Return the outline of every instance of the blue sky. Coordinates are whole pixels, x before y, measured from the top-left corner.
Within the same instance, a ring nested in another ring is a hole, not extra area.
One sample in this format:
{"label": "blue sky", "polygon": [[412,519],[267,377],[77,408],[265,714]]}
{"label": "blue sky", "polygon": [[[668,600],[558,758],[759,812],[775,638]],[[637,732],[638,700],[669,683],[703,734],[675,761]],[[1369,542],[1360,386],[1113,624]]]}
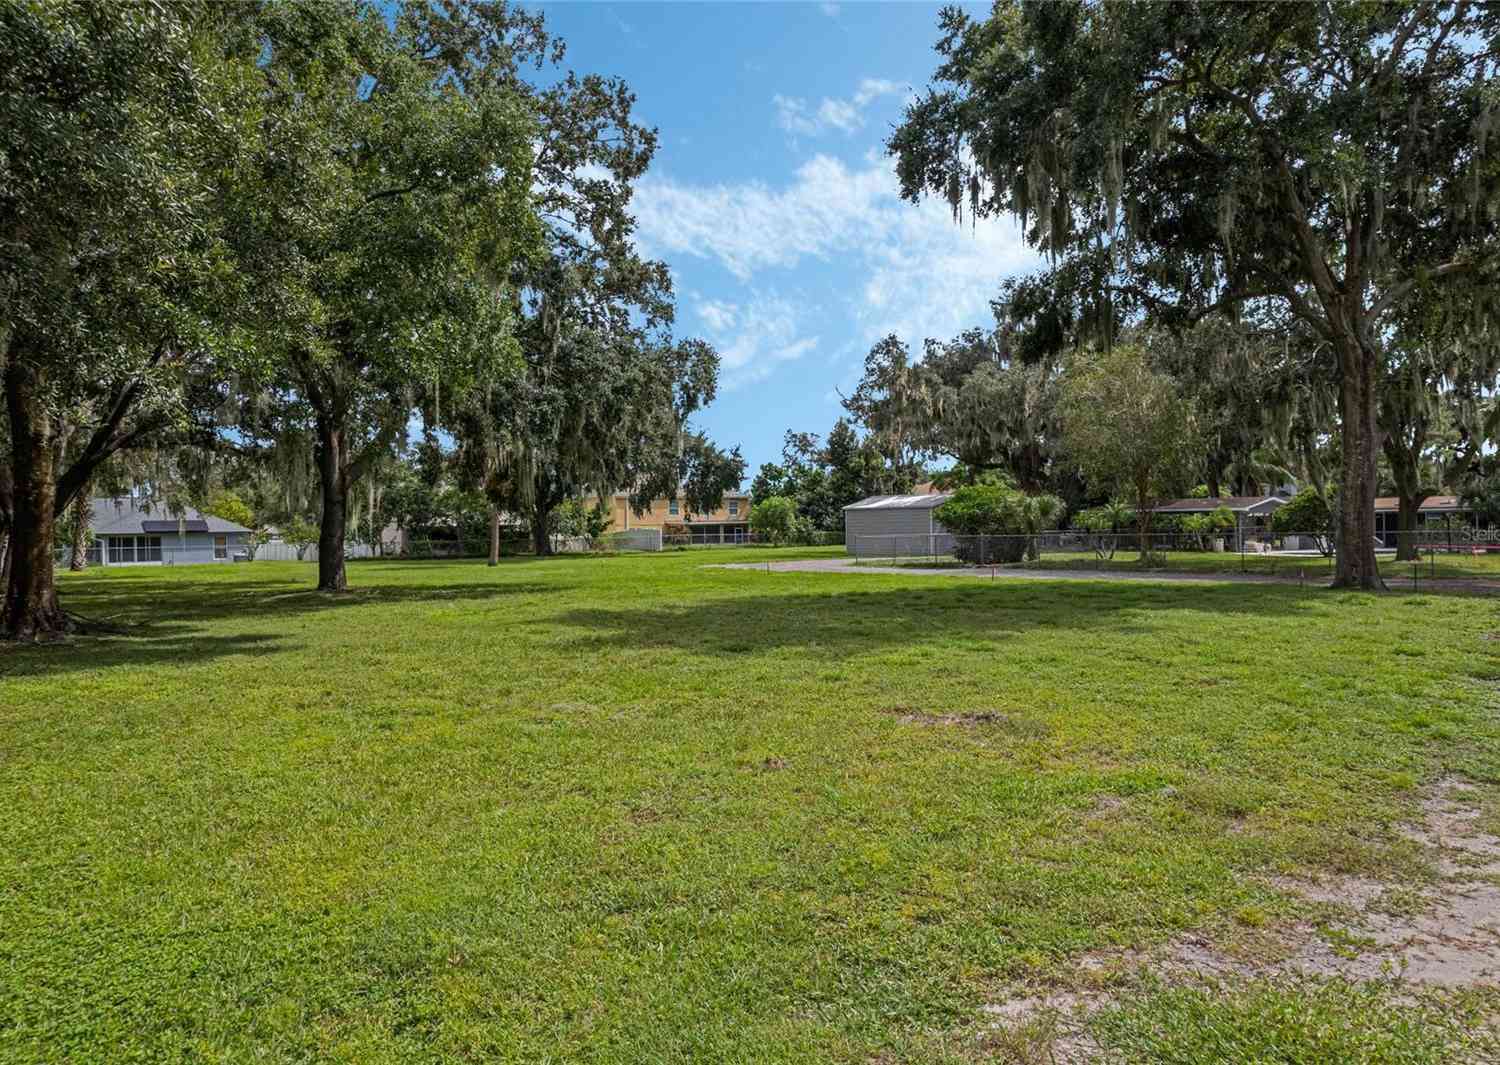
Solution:
{"label": "blue sky", "polygon": [[838,391],[853,387],[872,342],[893,331],[917,348],[924,336],[946,337],[990,319],[988,304],[1002,280],[1038,265],[1011,222],[955,226],[945,205],[903,203],[882,145],[911,94],[923,88],[935,66],[936,4],[842,4],[551,3],[542,5],[550,28],[568,42],[568,67],[620,76],[637,92],[639,119],[659,129],[661,149],[634,197],[642,250],[672,267],[678,302],[677,333],[714,342],[723,359],[718,400],[696,420],[721,445],[741,444],[750,472],[777,458],[785,428],[825,432],[840,414]]}

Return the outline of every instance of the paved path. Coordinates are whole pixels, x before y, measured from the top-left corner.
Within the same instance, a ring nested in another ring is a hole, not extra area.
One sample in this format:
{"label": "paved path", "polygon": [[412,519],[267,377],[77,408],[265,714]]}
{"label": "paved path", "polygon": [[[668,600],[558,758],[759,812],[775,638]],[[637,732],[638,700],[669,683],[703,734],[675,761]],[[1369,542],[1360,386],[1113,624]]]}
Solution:
{"label": "paved path", "polygon": [[948,576],[978,578],[1020,578],[1072,580],[1157,581],[1180,581],[1204,583],[1233,582],[1251,583],[1298,584],[1298,578],[1255,574],[1193,574],[1162,572],[1146,574],[1109,570],[1056,570],[1023,568],[955,566],[890,566],[858,564],[852,559],[817,559],[717,564],[714,568],[757,570],[765,572],[813,572]]}
{"label": "paved path", "polygon": [[[1302,580],[1296,576],[1234,573],[1201,574],[1173,572],[1134,573],[1115,570],[1040,569],[1016,568],[857,565],[852,558],[824,558],[818,559],[716,564],[713,568],[756,570],[766,572],[808,572],[944,576],[991,579],[1028,579],[1136,582],[1238,583],[1321,587],[1329,581],[1325,573]],[[1423,578],[1415,590],[1437,592],[1500,593],[1500,583],[1487,580],[1429,579]],[[1387,586],[1394,591],[1412,591],[1411,580],[1390,576]]]}

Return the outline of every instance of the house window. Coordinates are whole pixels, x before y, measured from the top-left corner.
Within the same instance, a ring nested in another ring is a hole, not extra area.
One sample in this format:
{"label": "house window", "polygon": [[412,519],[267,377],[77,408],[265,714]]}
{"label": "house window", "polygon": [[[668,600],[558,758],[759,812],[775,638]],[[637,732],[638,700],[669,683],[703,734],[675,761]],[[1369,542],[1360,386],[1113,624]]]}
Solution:
{"label": "house window", "polygon": [[731,516],[736,516],[739,512],[739,505],[738,501],[730,501],[728,504],[728,514]]}
{"label": "house window", "polygon": [[224,560],[228,558],[228,540],[227,535],[215,535],[213,538],[213,557],[217,560]]}
{"label": "house window", "polygon": [[161,536],[112,536],[107,539],[107,562],[112,563],[158,562],[162,561]]}
{"label": "house window", "polygon": [[669,515],[674,516],[679,516],[679,502],[675,499],[669,500]]}

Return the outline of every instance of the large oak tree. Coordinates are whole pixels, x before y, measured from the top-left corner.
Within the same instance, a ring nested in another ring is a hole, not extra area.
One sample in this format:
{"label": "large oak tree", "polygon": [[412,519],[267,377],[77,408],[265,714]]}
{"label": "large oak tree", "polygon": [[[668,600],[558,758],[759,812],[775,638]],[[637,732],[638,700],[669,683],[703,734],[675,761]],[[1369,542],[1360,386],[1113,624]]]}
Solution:
{"label": "large oak tree", "polygon": [[516,299],[509,280],[516,260],[534,252],[540,235],[531,189],[535,114],[520,94],[501,84],[466,84],[414,34],[409,11],[400,11],[393,30],[384,11],[371,4],[309,4],[267,8],[257,28],[262,51],[263,113],[254,150],[243,162],[228,206],[239,265],[255,279],[253,339],[265,359],[251,386],[242,422],[250,434],[286,443],[299,439],[301,426],[311,424],[319,479],[318,588],[335,592],[346,587],[344,557],[353,490],[408,428],[420,392],[461,392],[477,381],[511,373],[519,363],[513,332]]}
{"label": "large oak tree", "polygon": [[937,194],[976,215],[1009,214],[1022,219],[1028,241],[1053,256],[1102,255],[1107,265],[1100,289],[1165,318],[1190,319],[1255,300],[1275,300],[1331,346],[1337,363],[1342,467],[1336,584],[1378,588],[1373,511],[1381,437],[1377,414],[1389,317],[1418,295],[1464,308],[1450,319],[1470,339],[1493,337],[1500,309],[1494,286],[1500,267],[1500,137],[1491,134],[1500,118],[1500,8],[1482,3],[1359,4],[1342,2],[1249,4],[1074,2],[1023,3],[1005,0],[983,21],[954,8],[943,12],[936,87],[912,106],[890,141],[906,197]]}
{"label": "large oak tree", "polygon": [[245,114],[249,113],[255,54],[236,47],[249,8],[186,1],[167,5],[67,3],[0,5],[0,232],[0,380],[7,445],[0,457],[0,538],[4,559],[0,635],[24,639],[59,635],[77,625],[58,603],[53,574],[57,519],[114,456],[190,430],[205,402],[211,407],[221,371],[218,345],[228,272],[211,197],[215,183],[235,151]]}

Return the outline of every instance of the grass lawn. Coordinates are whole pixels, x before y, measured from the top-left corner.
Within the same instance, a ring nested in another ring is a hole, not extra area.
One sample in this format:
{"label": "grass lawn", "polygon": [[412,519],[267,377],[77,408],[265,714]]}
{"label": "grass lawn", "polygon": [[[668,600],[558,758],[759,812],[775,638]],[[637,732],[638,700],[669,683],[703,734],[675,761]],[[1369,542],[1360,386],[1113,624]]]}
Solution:
{"label": "grass lawn", "polygon": [[[1173,550],[1160,555],[1162,561],[1153,568],[1165,573],[1217,574],[1244,574],[1331,581],[1334,571],[1334,558],[1313,554],[1297,555]],[[1416,588],[1431,578],[1500,580],[1500,553],[1425,552],[1415,567]],[[1039,560],[1002,564],[1002,568],[1065,570],[1100,572],[1137,572],[1141,569],[1139,551],[1122,549],[1106,560],[1091,551],[1045,550]],[[859,559],[859,565],[923,568],[959,568],[968,565],[949,554],[890,558],[868,557]],[[1377,556],[1382,573],[1393,588],[1412,589],[1414,562],[1396,561],[1392,552]]]}
{"label": "grass lawn", "polygon": [[[141,627],[135,635],[0,653],[0,1061],[925,1062],[987,1060],[981,1007],[1029,988],[1067,985],[1084,951],[1161,943],[1187,929],[1252,949],[1259,931],[1305,913],[1267,874],[1356,873],[1421,885],[1434,869],[1398,828],[1439,773],[1468,777],[1493,815],[1500,790],[1500,629],[1495,600],[1427,595],[1375,597],[1272,585],[971,581],[921,575],[780,573],[704,568],[706,562],[778,557],[774,551],[482,563],[353,563],[347,596],[311,593],[313,567],[292,563],[110,570],[63,578],[69,608]],[[1099,1018],[1098,1039],[1132,1061],[1272,1060],[1434,1061],[1478,1059],[1493,995],[1415,1004],[1380,989],[1254,984],[1213,993],[1149,986]]]}

